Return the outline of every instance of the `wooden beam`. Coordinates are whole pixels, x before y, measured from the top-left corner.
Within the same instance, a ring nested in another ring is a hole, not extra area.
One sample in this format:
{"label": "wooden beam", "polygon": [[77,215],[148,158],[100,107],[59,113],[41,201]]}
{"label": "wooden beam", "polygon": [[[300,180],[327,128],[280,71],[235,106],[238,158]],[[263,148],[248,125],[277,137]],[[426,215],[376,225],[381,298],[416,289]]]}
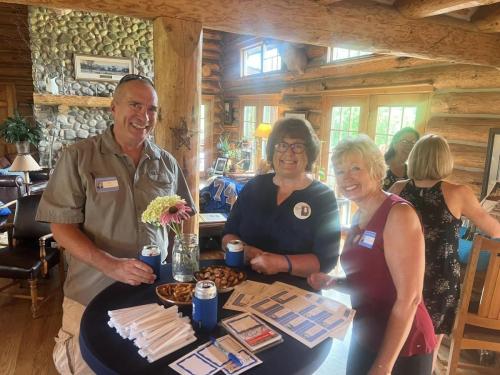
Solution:
{"label": "wooden beam", "polygon": [[2,0],[7,2],[94,11],[146,18],[169,17],[199,22],[205,27],[212,29],[235,33],[256,35],[299,43],[328,46],[335,42],[342,44],[376,52],[481,65],[500,67],[500,36],[470,31],[456,25],[439,23],[435,20],[420,19],[416,20],[408,19],[392,7],[366,0],[353,0],[336,2],[329,5],[323,5],[312,0],[272,0],[255,0],[251,1],[229,0],[222,2],[218,0],[151,0],[147,2],[139,2],[130,0]]}
{"label": "wooden beam", "polygon": [[38,94],[34,93],[33,96],[34,104],[38,105],[57,106],[61,105],[66,106],[89,107],[110,108],[112,98],[108,97],[79,96],[58,95],[44,94]]}
{"label": "wooden beam", "polygon": [[463,9],[485,5],[493,4],[499,2],[500,0],[397,0],[395,4],[396,8],[404,15],[411,18],[420,18],[433,16],[447,13]]}
{"label": "wooden beam", "polygon": [[475,114],[496,115],[500,115],[500,92],[467,92],[465,93],[451,93],[437,94],[432,97],[431,104],[431,113],[462,114]]}
{"label": "wooden beam", "polygon": [[[159,99],[160,114],[155,131],[155,139],[159,145],[171,153],[177,160],[183,172],[195,203],[198,208],[199,196],[198,149],[199,115],[201,92],[202,34],[202,25],[197,22],[192,22],[166,17],[156,18],[153,24],[154,42],[154,61],[155,85]],[[195,215],[183,225],[183,230],[187,233],[198,233],[198,216]]]}
{"label": "wooden beam", "polygon": [[479,8],[473,15],[471,21],[480,31],[490,33],[500,33],[500,3],[495,4]]}

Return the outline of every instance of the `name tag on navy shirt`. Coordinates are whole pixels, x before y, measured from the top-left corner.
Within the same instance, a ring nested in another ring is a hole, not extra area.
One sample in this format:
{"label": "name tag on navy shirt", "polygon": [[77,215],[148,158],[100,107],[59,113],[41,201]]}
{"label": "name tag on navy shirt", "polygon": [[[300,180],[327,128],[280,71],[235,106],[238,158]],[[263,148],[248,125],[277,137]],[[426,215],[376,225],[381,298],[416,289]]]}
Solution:
{"label": "name tag on navy shirt", "polygon": [[376,232],[365,230],[358,244],[369,249],[371,249],[373,246],[376,236]]}
{"label": "name tag on navy shirt", "polygon": [[118,181],[116,177],[105,177],[101,178],[95,178],[95,186],[97,193],[106,192],[118,191],[119,189],[119,185]]}

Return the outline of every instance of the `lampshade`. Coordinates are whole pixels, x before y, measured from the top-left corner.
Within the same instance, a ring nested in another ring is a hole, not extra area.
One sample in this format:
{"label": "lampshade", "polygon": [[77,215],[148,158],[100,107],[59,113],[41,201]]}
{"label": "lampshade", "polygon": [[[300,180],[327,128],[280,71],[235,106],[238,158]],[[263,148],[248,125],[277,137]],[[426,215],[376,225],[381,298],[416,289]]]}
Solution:
{"label": "lampshade", "polygon": [[[15,172],[24,172],[25,177],[24,178],[24,182],[29,185],[30,184],[30,178],[28,172],[33,171],[37,171],[42,169],[40,166],[30,154],[18,154],[14,160],[10,168],[10,171]],[[27,189],[29,195],[29,186],[28,185]]]}
{"label": "lampshade", "polygon": [[40,166],[30,154],[18,154],[14,160],[10,168],[10,171],[15,172],[25,172],[41,170]]}
{"label": "lampshade", "polygon": [[271,124],[266,123],[262,123],[260,124],[259,124],[256,130],[254,135],[257,137],[264,138],[268,138],[272,130],[272,128]]}

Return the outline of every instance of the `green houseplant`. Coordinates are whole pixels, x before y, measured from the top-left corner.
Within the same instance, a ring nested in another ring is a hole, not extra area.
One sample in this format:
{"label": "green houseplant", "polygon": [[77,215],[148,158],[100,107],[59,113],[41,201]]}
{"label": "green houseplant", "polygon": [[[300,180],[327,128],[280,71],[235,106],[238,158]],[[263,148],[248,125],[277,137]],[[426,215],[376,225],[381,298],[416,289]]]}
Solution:
{"label": "green houseplant", "polygon": [[0,126],[0,137],[4,138],[7,143],[19,143],[24,142],[28,144],[30,143],[36,146],[40,140],[42,135],[42,132],[38,124],[32,127],[27,120],[23,117],[16,111],[13,117],[7,117],[4,121]]}

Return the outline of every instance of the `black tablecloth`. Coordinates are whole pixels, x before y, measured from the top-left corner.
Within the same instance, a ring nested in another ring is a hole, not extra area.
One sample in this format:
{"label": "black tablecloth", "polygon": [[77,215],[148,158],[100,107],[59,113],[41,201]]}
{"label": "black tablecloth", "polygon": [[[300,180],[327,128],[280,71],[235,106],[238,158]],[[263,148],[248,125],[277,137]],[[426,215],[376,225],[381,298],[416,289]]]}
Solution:
{"label": "black tablecloth", "polygon": [[[97,374],[176,374],[167,365],[209,340],[209,334],[197,333],[197,341],[153,363],[149,363],[138,354],[138,349],[131,340],[123,339],[115,330],[107,325],[109,318],[107,312],[111,310],[140,305],[148,303],[160,302],[155,293],[155,285],[143,285],[135,287],[120,283],[115,283],[104,290],[93,299],[85,310],[81,323],[80,338],[81,351],[84,359]],[[329,338],[314,348],[310,349],[293,338],[282,332],[285,342],[256,354],[264,363],[246,372],[250,374],[310,374],[319,367],[329,353],[332,342]],[[308,289],[305,279],[295,277],[285,274],[270,276],[261,275],[254,272],[250,269],[246,269],[248,279],[261,282],[270,283],[278,281],[294,285],[301,288]],[[219,320],[239,312],[222,309],[230,293],[219,294]],[[160,281],[155,284],[172,282],[171,265],[162,266]],[[191,316],[191,306],[179,308],[184,315]],[[201,261],[201,267],[222,263],[218,261]],[[223,328],[218,327],[213,334],[218,337],[226,334]]]}

